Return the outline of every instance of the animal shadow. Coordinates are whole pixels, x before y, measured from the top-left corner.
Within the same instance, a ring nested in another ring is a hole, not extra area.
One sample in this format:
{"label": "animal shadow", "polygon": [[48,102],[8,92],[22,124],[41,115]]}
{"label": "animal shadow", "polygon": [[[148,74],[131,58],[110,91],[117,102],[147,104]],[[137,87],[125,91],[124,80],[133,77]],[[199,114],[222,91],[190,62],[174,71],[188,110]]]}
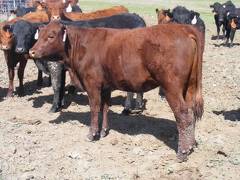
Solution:
{"label": "animal shadow", "polygon": [[225,120],[236,121],[240,121],[240,108],[236,110],[224,111],[213,111],[214,114],[218,115],[222,114],[223,115]]}
{"label": "animal shadow", "polygon": [[[123,134],[133,135],[146,134],[152,135],[161,141],[163,141],[167,146],[176,151],[177,151],[178,135],[178,133],[175,121],[170,120],[161,118],[157,118],[144,115],[124,116],[116,113],[110,110],[109,115],[109,121],[110,129],[111,129]],[[58,118],[52,121],[49,122],[57,124],[75,120],[79,121],[81,123],[89,126],[90,124],[90,113],[88,112],[62,112]],[[111,136],[111,131],[110,134]]]}
{"label": "animal shadow", "polygon": [[240,46],[240,43],[233,43],[233,44],[231,47],[230,44],[227,44],[224,42],[219,44],[214,43],[213,45],[216,47],[226,47],[230,48],[236,46]]}
{"label": "animal shadow", "polygon": [[[218,36],[216,35],[212,35],[211,40],[218,40]],[[225,35],[220,35],[219,38],[221,40],[223,40],[225,37]]]}

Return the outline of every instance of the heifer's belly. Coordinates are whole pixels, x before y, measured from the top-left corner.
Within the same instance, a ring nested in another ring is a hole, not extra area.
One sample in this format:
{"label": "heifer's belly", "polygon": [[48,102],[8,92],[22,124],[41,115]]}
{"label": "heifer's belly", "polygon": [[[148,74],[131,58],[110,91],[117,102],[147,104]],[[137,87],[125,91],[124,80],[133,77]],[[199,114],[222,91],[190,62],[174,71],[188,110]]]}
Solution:
{"label": "heifer's belly", "polygon": [[106,77],[107,81],[113,89],[117,89],[125,91],[138,92],[145,92],[150,90],[158,86],[158,82],[153,79],[148,71],[144,66],[140,57],[136,56],[127,58],[122,55],[120,55],[110,62],[108,62],[107,66],[108,66],[104,71],[106,74],[105,79]]}

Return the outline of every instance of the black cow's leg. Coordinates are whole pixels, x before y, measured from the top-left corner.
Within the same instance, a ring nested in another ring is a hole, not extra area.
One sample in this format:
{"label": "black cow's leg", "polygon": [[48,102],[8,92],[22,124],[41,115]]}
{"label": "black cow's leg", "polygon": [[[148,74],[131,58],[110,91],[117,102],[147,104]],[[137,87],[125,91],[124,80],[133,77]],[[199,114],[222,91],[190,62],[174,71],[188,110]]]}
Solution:
{"label": "black cow's leg", "polygon": [[220,27],[221,26],[217,25],[217,39],[220,39]]}
{"label": "black cow's leg", "polygon": [[19,85],[19,87],[18,92],[19,96],[23,96],[24,95],[24,91],[23,82],[24,72],[27,62],[27,61],[25,58],[21,60],[20,63],[18,71]]}
{"label": "black cow's leg", "polygon": [[7,95],[7,97],[13,97],[14,85],[14,81],[13,83],[14,79],[14,73],[15,75],[14,70],[14,66],[12,66],[8,65],[8,71],[9,81],[9,85]]}
{"label": "black cow's leg", "polygon": [[143,108],[144,105],[143,100],[143,93],[137,93],[136,102],[135,100],[136,104],[135,105],[135,109],[138,110],[143,111],[144,106]]}
{"label": "black cow's leg", "polygon": [[43,83],[43,76],[42,71],[38,69],[38,73],[37,84],[38,87],[41,87]]}
{"label": "black cow's leg", "polygon": [[122,114],[127,115],[129,115],[131,111],[134,107],[133,106],[133,99],[134,93],[130,92],[127,92],[127,95],[124,106],[124,111],[123,109]]}
{"label": "black cow's leg", "polygon": [[230,47],[234,46],[233,45],[233,42],[236,30],[237,29],[231,29],[230,36],[231,44],[230,42]]}
{"label": "black cow's leg", "polygon": [[103,119],[101,131],[100,135],[101,137],[105,137],[108,133],[109,129],[108,120],[108,112],[110,104],[111,92],[110,90],[106,90],[101,93],[101,110],[103,113]]}
{"label": "black cow's leg", "polygon": [[228,28],[226,30],[226,41],[225,45],[228,46],[229,42],[230,34],[231,34],[231,30],[232,29]]}
{"label": "black cow's leg", "polygon": [[64,67],[63,64],[57,63],[59,62],[54,62],[48,61],[48,66],[51,77],[51,80],[54,93],[53,104],[51,110],[50,108],[50,112],[56,112],[60,110],[62,106],[62,103],[64,94],[61,89],[65,87],[61,87],[63,79],[62,81],[62,75]]}

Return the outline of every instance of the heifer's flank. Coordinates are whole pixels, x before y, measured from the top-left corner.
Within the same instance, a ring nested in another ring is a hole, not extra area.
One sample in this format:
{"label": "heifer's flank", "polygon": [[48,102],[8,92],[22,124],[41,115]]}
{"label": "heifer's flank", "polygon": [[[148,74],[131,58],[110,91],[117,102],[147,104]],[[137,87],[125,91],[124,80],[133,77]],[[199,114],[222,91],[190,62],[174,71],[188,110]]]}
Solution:
{"label": "heifer's flank", "polygon": [[[196,144],[195,137],[195,120],[202,117],[203,110],[202,87],[202,54],[203,52],[199,32],[193,27],[185,25],[169,24],[160,25],[147,28],[142,28],[131,30],[119,30],[99,28],[95,29],[83,29],[72,27],[66,29],[64,26],[56,22],[52,22],[45,28],[41,30],[39,40],[32,49],[31,53],[38,57],[57,55],[62,58],[72,73],[71,77],[74,82],[85,88],[88,94],[91,112],[91,123],[90,132],[88,136],[89,140],[94,140],[99,133],[98,113],[103,109],[103,122],[101,131],[101,135],[105,137],[108,126],[108,117],[107,115],[111,91],[116,89],[135,92],[144,92],[159,86],[163,88],[168,102],[175,115],[179,134],[178,151],[178,157],[182,160],[186,160],[187,156]],[[48,47],[52,47],[51,51]]]}

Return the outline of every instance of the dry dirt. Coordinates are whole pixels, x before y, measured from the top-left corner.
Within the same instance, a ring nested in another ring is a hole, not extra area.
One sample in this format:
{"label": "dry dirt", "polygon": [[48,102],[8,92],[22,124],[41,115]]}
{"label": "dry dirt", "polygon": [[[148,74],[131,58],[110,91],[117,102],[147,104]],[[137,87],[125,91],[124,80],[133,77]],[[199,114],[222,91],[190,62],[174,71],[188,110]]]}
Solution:
{"label": "dry dirt", "polygon": [[[174,117],[166,101],[158,96],[158,88],[145,94],[146,110],[140,115],[124,116],[120,114],[123,108],[122,106],[125,96],[124,92],[117,91],[113,92],[111,110],[109,114],[111,131],[107,137],[95,142],[88,142],[84,140],[88,130],[90,117],[87,97],[85,93],[78,93],[66,109],[59,113],[53,114],[47,113],[51,106],[52,96],[52,89],[48,87],[37,89],[36,85],[37,71],[33,62],[29,61],[26,69],[25,80],[26,96],[21,98],[16,96],[9,99],[4,99],[8,82],[7,70],[2,51],[0,54],[0,156],[0,179],[89,179],[125,179],[211,179],[240,179],[240,64],[239,59],[240,55],[239,44],[230,49],[219,45],[222,41],[211,40],[211,36],[215,33],[215,26],[209,25],[206,32],[206,48],[204,56],[203,80],[205,111],[203,119],[197,123],[196,134],[198,146],[185,163],[178,163],[176,159],[177,131]],[[238,32],[235,42],[240,42]],[[66,97],[69,103],[71,97]],[[19,82],[15,80],[15,86]]]}

